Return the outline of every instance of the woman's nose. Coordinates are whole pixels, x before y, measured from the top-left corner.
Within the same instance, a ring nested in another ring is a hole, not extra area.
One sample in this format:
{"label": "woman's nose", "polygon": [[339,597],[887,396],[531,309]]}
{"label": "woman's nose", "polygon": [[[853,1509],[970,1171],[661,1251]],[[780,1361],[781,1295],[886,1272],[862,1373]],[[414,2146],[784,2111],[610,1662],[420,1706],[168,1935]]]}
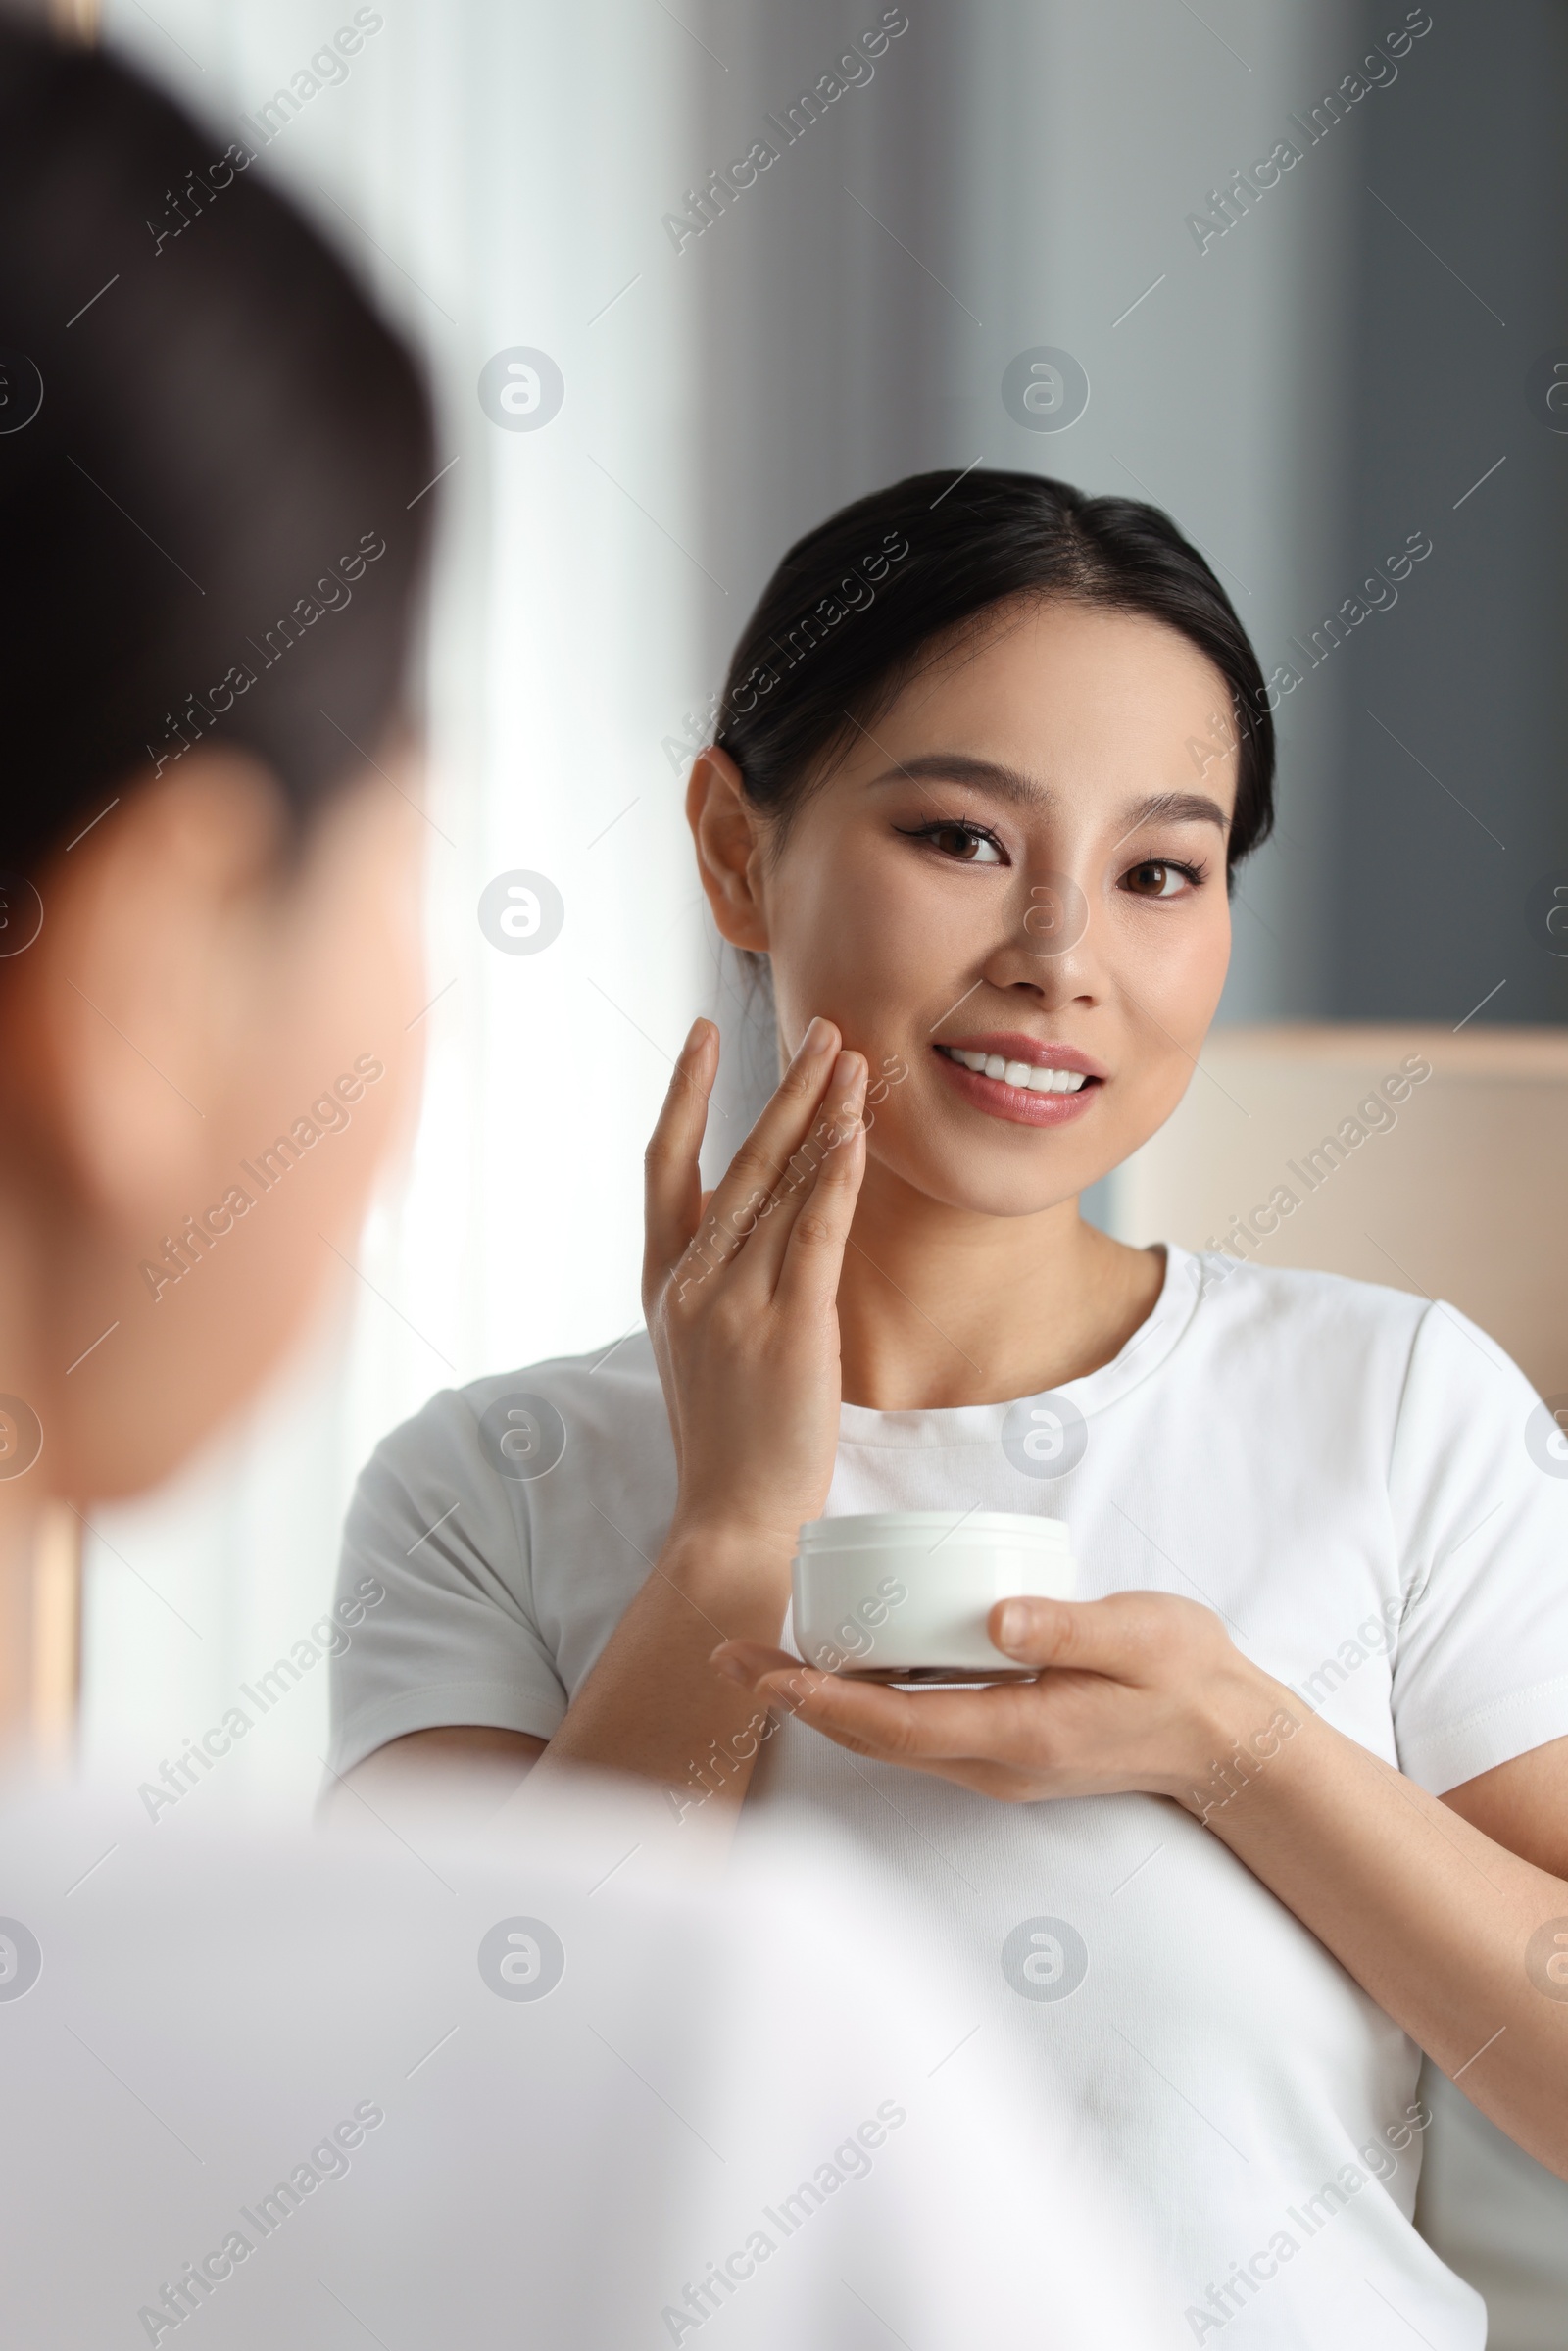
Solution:
{"label": "woman's nose", "polygon": [[1029,885],[1029,904],[1021,916],[1027,950],[1041,959],[1053,959],[1070,952],[1082,940],[1089,924],[1089,906],[1084,894],[1068,873],[1047,872]]}
{"label": "woman's nose", "polygon": [[995,987],[1032,989],[1053,1003],[1088,992],[1084,958],[1090,954],[1091,908],[1086,895],[1069,873],[1037,869],[1010,910],[1006,935],[999,940],[987,959],[985,975]]}

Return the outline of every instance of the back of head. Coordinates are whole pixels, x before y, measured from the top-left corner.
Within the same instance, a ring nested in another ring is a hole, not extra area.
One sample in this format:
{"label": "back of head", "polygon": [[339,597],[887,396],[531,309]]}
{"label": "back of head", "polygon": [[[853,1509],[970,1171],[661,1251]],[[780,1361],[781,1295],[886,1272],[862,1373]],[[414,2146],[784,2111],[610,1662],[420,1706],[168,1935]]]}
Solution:
{"label": "back of head", "polygon": [[[0,1550],[21,1545],[43,1494],[130,1494],[158,1481],[248,1396],[300,1331],[333,1261],[316,1236],[356,1221],[401,1114],[417,1056],[394,1053],[418,985],[412,799],[373,771],[397,756],[409,647],[433,506],[429,403],[413,360],[328,248],[240,145],[228,148],[122,64],[0,25],[0,1349],[40,1474],[0,1486]],[[262,1137],[317,1137],[299,1110],[336,1081],[335,1143],[230,1239],[264,1186],[240,1164]],[[81,1319],[112,1336],[76,1369],[53,1335]],[[352,1069],[393,1078],[366,1097]]]}
{"label": "back of head", "polygon": [[427,400],[415,366],[336,259],[238,144],[227,147],[122,65],[0,25],[0,873],[35,874],[135,771],[163,773],[194,744],[218,736],[261,758],[298,815],[379,742],[397,714],[414,600],[424,559],[429,501],[412,504],[434,472]]}

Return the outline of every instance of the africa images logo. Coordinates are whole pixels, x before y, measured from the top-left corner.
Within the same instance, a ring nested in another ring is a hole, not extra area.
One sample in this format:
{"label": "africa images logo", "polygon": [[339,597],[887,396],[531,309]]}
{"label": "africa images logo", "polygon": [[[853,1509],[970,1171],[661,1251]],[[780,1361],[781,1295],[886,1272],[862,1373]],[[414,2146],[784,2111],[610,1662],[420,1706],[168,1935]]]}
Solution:
{"label": "africa images logo", "polygon": [[528,1916],[514,1916],[499,1921],[484,1935],[478,1947],[477,1962],[480,1977],[493,1994],[510,2001],[533,2001],[546,1997],[560,1984],[565,1968],[565,1950],[561,1938],[547,1922]]}
{"label": "africa images logo", "polygon": [[1089,1445],[1087,1421],[1072,1400],[1059,1393],[1050,1392],[1022,1399],[1010,1406],[1004,1421],[1001,1436],[1003,1449],[1014,1469],[1030,1479],[1051,1481],[1067,1476],[1081,1461]]}
{"label": "africa images logo", "polygon": [[478,398],[482,410],[491,422],[509,431],[534,431],[548,424],[561,410],[566,393],[562,370],[550,355],[535,347],[514,345],[497,352],[486,363],[478,378]]}
{"label": "africa images logo", "polygon": [[493,877],[479,897],[477,912],[480,930],[491,946],[510,955],[530,955],[545,951],[561,933],[565,917],[564,902],[557,886],[544,874],[526,869],[511,869]]}
{"label": "africa images logo", "polygon": [[1055,2002],[1070,1996],[1086,1979],[1089,1969],[1089,1951],[1082,1935],[1070,1922],[1054,1916],[1040,1915],[1023,1920],[1012,1930],[1002,1946],[1001,1965],[1007,1982],[1019,1996],[1035,2002]]}
{"label": "africa images logo", "polygon": [[0,1917],[0,2002],[14,2001],[24,1996],[37,1981],[42,1969],[42,1951],[37,1938],[24,1923],[14,1918]]}
{"label": "africa images logo", "polygon": [[231,2228],[221,2242],[197,2262],[185,2261],[175,2278],[160,2283],[158,2301],[145,2303],[137,2313],[146,2338],[155,2345],[198,2313],[220,2284],[228,2279],[321,2185],[346,2177],[352,2168],[350,2156],[364,2145],[368,2132],[379,2129],[386,2119],[384,2107],[368,2098],[357,2103],[351,2116],[345,2117],[253,2207],[240,2205],[238,2215],[245,2226]]}

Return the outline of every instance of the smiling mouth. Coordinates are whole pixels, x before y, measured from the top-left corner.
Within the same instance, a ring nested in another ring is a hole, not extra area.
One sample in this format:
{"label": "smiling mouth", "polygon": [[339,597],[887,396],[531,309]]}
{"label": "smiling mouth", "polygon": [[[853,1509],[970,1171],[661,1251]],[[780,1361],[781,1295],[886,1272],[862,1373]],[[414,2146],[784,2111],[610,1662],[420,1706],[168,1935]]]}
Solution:
{"label": "smiling mouth", "polygon": [[949,1067],[948,1083],[977,1110],[1010,1125],[1034,1128],[1056,1128],[1082,1117],[1105,1082],[1097,1075],[1045,1062],[1036,1063],[975,1049],[936,1045],[933,1051]]}
{"label": "smiling mouth", "polygon": [[935,1049],[950,1060],[972,1073],[1014,1088],[1042,1094],[1072,1094],[1098,1082],[1088,1078],[1081,1072],[1006,1059],[1003,1056],[942,1046]]}

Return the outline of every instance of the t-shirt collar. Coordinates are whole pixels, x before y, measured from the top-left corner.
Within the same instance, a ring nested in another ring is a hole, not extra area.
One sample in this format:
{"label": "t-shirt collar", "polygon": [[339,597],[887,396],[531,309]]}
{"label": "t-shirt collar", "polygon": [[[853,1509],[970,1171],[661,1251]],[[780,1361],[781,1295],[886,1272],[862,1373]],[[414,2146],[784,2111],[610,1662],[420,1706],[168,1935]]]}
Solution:
{"label": "t-shirt collar", "polygon": [[[1052,1392],[1070,1400],[1086,1419],[1109,1407],[1148,1380],[1171,1354],[1193,1319],[1200,1300],[1200,1259],[1174,1244],[1165,1244],[1165,1277],[1152,1309],[1109,1363]],[[841,1404],[840,1446],[903,1447],[980,1445],[995,1446],[1014,1398],[980,1405],[904,1412],[886,1412],[848,1403]]]}

